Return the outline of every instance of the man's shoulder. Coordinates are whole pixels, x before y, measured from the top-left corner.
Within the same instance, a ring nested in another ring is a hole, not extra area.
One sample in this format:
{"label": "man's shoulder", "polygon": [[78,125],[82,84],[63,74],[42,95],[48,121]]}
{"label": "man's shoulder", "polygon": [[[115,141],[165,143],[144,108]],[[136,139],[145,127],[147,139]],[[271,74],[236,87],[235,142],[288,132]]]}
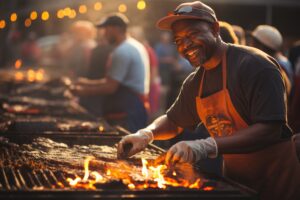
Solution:
{"label": "man's shoulder", "polygon": [[186,78],[183,83],[183,88],[188,89],[197,88],[198,85],[199,87],[201,76],[201,75],[203,71],[201,68],[197,68],[197,69],[194,70],[196,71],[191,72]]}
{"label": "man's shoulder", "polygon": [[142,44],[136,40],[132,38],[128,38],[122,42],[115,50],[114,53],[117,54],[130,54],[128,53],[132,52],[136,53],[136,51],[146,51],[143,45],[144,44]]}
{"label": "man's shoulder", "polygon": [[257,72],[268,69],[278,69],[278,64],[275,59],[262,51],[258,49],[251,47],[239,45],[231,45],[229,46],[228,57],[228,64],[234,66],[238,68],[237,70],[239,71],[243,71],[246,73],[250,72],[248,71],[253,71]]}

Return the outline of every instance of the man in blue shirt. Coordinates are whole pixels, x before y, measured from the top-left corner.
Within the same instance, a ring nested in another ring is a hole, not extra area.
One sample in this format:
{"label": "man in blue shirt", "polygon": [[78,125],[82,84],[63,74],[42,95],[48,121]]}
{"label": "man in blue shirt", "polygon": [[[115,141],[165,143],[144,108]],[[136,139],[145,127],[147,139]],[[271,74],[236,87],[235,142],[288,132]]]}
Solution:
{"label": "man in blue shirt", "polygon": [[80,96],[103,97],[102,100],[101,112],[110,122],[116,121],[130,131],[135,131],[145,126],[147,121],[146,102],[145,100],[149,92],[149,59],[146,51],[142,44],[134,39],[127,36],[127,31],[128,19],[123,15],[118,13],[109,16],[99,23],[97,26],[105,29],[105,35],[110,44],[114,46],[114,49],[111,55],[111,61],[106,75],[104,78],[96,80],[80,79],[78,81],[72,90],[73,93]]}

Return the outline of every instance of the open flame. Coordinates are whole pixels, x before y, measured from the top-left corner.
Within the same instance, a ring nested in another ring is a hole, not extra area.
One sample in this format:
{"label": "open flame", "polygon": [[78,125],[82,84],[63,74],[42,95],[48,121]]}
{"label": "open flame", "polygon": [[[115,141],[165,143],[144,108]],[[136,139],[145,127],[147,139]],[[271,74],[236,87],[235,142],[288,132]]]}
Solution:
{"label": "open flame", "polygon": [[[94,160],[96,161],[94,157],[87,157],[84,162],[84,174],[83,178],[76,175],[74,179],[70,178],[67,178],[69,185],[74,188],[92,189],[92,190],[96,189],[95,184],[102,183],[107,183],[113,180],[120,180],[130,189],[140,189],[155,188],[166,189],[168,186],[175,187],[198,188],[197,189],[201,188],[202,184],[201,179],[190,175],[193,179],[193,181],[180,177],[174,168],[172,171],[165,165],[159,165],[155,166],[149,165],[148,161],[142,158],[142,167],[136,168],[124,162],[119,162],[117,166],[106,166],[102,173],[95,171],[90,171],[89,167],[89,163]],[[186,168],[183,170],[186,171]]]}

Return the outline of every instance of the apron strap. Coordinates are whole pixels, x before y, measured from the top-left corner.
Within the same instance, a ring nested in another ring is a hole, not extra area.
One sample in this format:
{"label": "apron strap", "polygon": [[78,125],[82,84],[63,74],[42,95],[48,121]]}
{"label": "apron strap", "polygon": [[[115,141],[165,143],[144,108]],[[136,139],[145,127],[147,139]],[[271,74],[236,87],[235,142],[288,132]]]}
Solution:
{"label": "apron strap", "polygon": [[200,98],[202,93],[203,83],[204,79],[206,70],[203,68],[203,71],[201,79],[200,84],[198,95]]}
{"label": "apron strap", "polygon": [[225,52],[222,57],[222,73],[223,85],[223,89],[224,91],[227,87],[227,65],[226,52]]}

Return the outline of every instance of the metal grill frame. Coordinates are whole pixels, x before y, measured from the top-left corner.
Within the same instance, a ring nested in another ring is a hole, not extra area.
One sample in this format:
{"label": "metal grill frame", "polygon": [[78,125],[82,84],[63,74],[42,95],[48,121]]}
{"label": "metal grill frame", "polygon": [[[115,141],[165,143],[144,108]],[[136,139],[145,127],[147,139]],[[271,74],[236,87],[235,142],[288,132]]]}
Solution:
{"label": "metal grill frame", "polygon": [[[145,199],[212,199],[241,199],[239,200],[248,199],[257,199],[256,193],[249,189],[229,180],[217,176],[212,177],[218,181],[223,182],[233,187],[233,190],[220,190],[206,191],[193,189],[179,188],[173,188],[164,190],[158,189],[136,190],[130,190],[126,188],[119,188],[115,189],[111,188],[97,189],[95,191],[79,189],[73,189],[69,188],[65,189],[61,188],[36,190],[30,189],[27,182],[20,175],[21,171],[17,170],[11,170],[17,180],[14,188],[9,189],[5,188],[0,189],[0,199],[62,199],[60,198],[69,199]],[[37,135],[39,134],[13,135],[3,135],[13,142],[21,144],[29,143],[35,138],[40,136],[49,138],[59,142],[63,142],[69,145],[80,144],[82,145],[87,144],[96,144],[100,145],[102,144],[109,145],[117,142],[122,138],[119,136],[103,136],[77,135],[50,134],[46,135],[45,134]],[[54,173],[52,172],[40,170],[38,173],[42,174],[45,183],[39,183],[38,178],[34,177],[39,175],[34,173],[31,181],[35,183],[37,187],[46,184],[50,188],[53,183],[49,180],[49,174]],[[154,145],[150,145],[150,147],[162,153],[164,150]],[[0,174],[4,177],[2,172],[8,169],[0,168]],[[54,179],[58,179],[55,174]],[[124,129],[117,128],[119,131]]]}

